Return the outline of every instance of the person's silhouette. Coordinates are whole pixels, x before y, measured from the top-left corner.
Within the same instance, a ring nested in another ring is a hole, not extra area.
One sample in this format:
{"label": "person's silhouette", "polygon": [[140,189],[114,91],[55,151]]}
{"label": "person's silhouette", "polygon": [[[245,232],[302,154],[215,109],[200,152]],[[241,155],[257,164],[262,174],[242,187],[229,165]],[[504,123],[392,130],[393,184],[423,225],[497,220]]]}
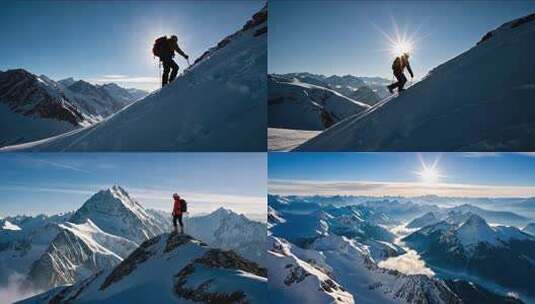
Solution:
{"label": "person's silhouette", "polygon": [[413,72],[410,66],[409,59],[409,53],[405,53],[400,56],[396,57],[392,65],[393,73],[397,80],[398,81],[388,86],[387,87],[390,93],[393,93],[393,91],[396,87],[398,89],[398,93],[403,91],[407,80],[403,72],[406,67],[409,72],[412,78],[414,78]]}
{"label": "person's silhouette", "polygon": [[182,51],[178,45],[177,40],[178,42],[177,36],[173,35],[170,39],[167,39],[165,44],[162,47],[160,53],[160,60],[163,66],[162,87],[171,82],[176,78],[178,71],[179,67],[173,59],[175,55],[175,51],[185,58],[186,60],[190,57]]}

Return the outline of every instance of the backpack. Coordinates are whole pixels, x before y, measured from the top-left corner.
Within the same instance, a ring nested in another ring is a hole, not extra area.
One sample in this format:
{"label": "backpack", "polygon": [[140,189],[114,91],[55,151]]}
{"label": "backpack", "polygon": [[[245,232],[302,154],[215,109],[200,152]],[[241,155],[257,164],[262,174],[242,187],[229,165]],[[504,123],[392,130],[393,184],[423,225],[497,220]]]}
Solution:
{"label": "backpack", "polygon": [[187,212],[187,202],[185,200],[181,199],[180,202],[180,208],[182,213],[185,212]]}
{"label": "backpack", "polygon": [[401,70],[401,61],[400,57],[396,57],[392,64],[392,70],[397,71]]}
{"label": "backpack", "polygon": [[154,43],[152,51],[154,56],[159,57],[161,57],[162,53],[167,46],[166,47],[167,42],[167,38],[166,36],[162,36],[162,37],[157,38]]}

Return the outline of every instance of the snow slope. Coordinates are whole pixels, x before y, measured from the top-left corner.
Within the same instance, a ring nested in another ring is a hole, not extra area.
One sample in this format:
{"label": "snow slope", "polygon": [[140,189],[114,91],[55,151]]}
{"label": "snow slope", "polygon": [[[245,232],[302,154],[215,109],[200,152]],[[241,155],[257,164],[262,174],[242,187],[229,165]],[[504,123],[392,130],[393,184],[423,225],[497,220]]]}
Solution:
{"label": "snow slope", "polygon": [[0,285],[7,283],[9,277],[15,274],[26,274],[30,270],[32,263],[45,253],[50,243],[55,237],[59,230],[58,225],[65,222],[69,218],[71,214],[57,216],[50,216],[40,215],[33,217],[22,216],[12,217],[8,217],[0,220]]}
{"label": "snow slope", "polygon": [[462,150],[483,151],[525,151],[535,148],[535,106],[532,101],[535,97],[535,71],[532,67],[534,63],[535,43],[535,16],[531,15],[505,24],[489,34],[478,45],[432,70],[426,78],[414,85],[400,96],[393,98],[376,110],[362,117],[357,116],[346,119],[295,149],[301,151],[452,151]]}
{"label": "snow slope", "polygon": [[20,302],[25,304],[64,303],[189,303],[195,302],[212,303],[267,303],[267,274],[266,270],[232,252],[209,248],[205,244],[186,235],[172,234],[162,234],[145,242],[114,269],[100,272],[81,282],[69,287],[53,289],[48,292]]}
{"label": "snow slope", "polygon": [[321,131],[312,131],[296,130],[276,128],[268,128],[268,151],[289,151],[293,149],[301,144],[307,140],[319,134]]}
{"label": "snow slope", "polygon": [[170,84],[96,125],[68,135],[46,141],[12,148],[39,151],[266,151],[266,104],[267,34],[267,6],[258,13],[239,31],[225,38],[199,58],[185,73]]}
{"label": "snow slope", "polygon": [[33,265],[28,275],[28,279],[34,289],[47,290],[55,286],[68,285],[72,284],[104,269],[109,269],[118,264],[129,254],[139,246],[130,240],[115,236],[104,232],[89,219],[84,224],[78,224],[66,223],[60,225],[60,231],[52,242],[47,250]]}
{"label": "snow slope", "polygon": [[290,80],[270,75],[268,79],[269,92],[268,99],[268,126],[272,128],[280,128],[304,130],[322,130],[345,118],[358,113],[370,107],[367,104],[361,103],[344,96],[332,90],[322,87],[302,82],[296,79]]}

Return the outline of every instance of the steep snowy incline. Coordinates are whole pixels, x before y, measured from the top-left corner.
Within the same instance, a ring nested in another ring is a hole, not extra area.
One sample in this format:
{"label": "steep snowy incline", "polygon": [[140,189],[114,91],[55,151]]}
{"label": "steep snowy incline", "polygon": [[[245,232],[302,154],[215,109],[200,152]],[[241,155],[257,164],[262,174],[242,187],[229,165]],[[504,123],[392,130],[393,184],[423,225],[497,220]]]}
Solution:
{"label": "steep snowy incline", "polygon": [[268,79],[269,96],[268,97],[268,121],[269,127],[304,130],[322,130],[340,121],[345,118],[358,113],[369,108],[367,104],[358,102],[346,97],[335,91],[322,87],[302,82],[296,79],[289,80],[270,75]]}
{"label": "steep snowy incline", "polygon": [[20,302],[24,304],[65,303],[192,303],[267,303],[267,270],[231,252],[208,248],[205,244],[186,235],[172,234],[162,234],[145,242],[112,270],[100,272],[72,286],[54,289]]}
{"label": "steep snowy incline", "polygon": [[475,47],[432,70],[428,76],[401,95],[376,110],[362,117],[357,116],[349,118],[334,126],[297,148],[298,151],[370,151],[374,150],[391,151],[449,151],[464,150],[493,151],[523,151],[535,148],[535,106],[532,102],[535,98],[535,72],[534,67],[535,39],[535,14],[505,24],[489,34]]}
{"label": "steep snowy incline", "polygon": [[266,115],[267,31],[267,6],[258,13],[239,31],[225,38],[204,54],[185,73],[170,84],[96,125],[77,132],[51,140],[12,148],[40,151],[206,151],[266,151]]}
{"label": "steep snowy incline", "polygon": [[73,284],[89,276],[102,270],[110,269],[121,262],[125,257],[137,248],[137,244],[129,240],[106,233],[99,229],[91,220],[87,220],[84,224],[78,224],[66,223],[60,225],[61,231],[51,243],[45,254],[33,264],[27,278],[34,288],[41,290],[47,290],[56,286]]}

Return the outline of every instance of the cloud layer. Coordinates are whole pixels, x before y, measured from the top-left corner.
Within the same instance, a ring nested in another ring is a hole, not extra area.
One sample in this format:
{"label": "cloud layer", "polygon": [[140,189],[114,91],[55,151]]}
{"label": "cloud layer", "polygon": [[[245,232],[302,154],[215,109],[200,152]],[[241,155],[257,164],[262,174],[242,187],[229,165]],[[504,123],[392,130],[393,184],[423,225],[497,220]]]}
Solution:
{"label": "cloud layer", "polygon": [[268,188],[270,193],[284,195],[354,195],[377,196],[403,196],[408,197],[426,195],[433,195],[455,197],[530,197],[535,196],[535,186],[504,186],[460,184],[440,183],[430,184],[414,182],[401,183],[397,182],[352,181],[299,181],[277,180],[270,180]]}

